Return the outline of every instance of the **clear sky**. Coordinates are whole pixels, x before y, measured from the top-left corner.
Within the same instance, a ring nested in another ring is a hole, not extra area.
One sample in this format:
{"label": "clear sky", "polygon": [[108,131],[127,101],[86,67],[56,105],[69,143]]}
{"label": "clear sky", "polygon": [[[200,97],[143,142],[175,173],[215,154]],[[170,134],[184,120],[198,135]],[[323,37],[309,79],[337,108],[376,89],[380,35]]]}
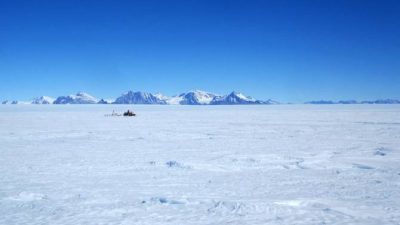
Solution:
{"label": "clear sky", "polygon": [[0,0],[0,100],[9,99],[27,100],[37,96],[48,95],[55,97],[85,91],[97,97],[116,97],[127,90],[140,90],[171,95],[195,89],[199,89],[223,94],[235,90],[260,99],[271,98],[280,101],[298,102],[322,99],[355,99],[400,98],[400,1],[336,0],[277,0],[273,1],[239,0],[168,0],[117,1],[91,0],[25,0]]}

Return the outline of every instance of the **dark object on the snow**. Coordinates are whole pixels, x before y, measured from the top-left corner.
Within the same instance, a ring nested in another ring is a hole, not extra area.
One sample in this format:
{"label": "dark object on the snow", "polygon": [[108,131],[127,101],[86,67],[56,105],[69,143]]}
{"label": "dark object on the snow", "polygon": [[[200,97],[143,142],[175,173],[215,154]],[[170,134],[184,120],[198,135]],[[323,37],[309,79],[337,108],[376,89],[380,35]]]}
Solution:
{"label": "dark object on the snow", "polygon": [[123,116],[135,116],[137,115],[133,112],[128,110],[127,112],[124,112]]}

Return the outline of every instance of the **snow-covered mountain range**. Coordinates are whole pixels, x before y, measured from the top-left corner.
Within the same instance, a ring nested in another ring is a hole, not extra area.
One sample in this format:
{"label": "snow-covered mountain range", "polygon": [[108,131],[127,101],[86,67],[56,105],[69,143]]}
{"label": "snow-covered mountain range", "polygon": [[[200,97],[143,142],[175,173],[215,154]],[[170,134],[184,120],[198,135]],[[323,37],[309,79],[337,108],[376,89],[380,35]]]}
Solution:
{"label": "snow-covered mountain range", "polygon": [[176,98],[180,100],[179,103],[179,104],[186,105],[205,105],[210,104],[213,100],[214,99],[219,96],[215,94],[203,91],[197,90],[196,91],[192,91],[185,93],[180,94],[180,95]]}
{"label": "snow-covered mountain range", "polygon": [[252,98],[237,92],[233,92],[227,95],[223,96],[208,92],[197,90],[170,97],[159,94],[153,94],[145,92],[134,92],[130,91],[117,98],[112,104],[160,104],[183,105],[221,105],[244,104],[277,104],[277,102],[269,100],[270,101],[264,101],[256,100]]}
{"label": "snow-covered mountain range", "polygon": [[213,99],[210,104],[215,105],[225,105],[244,104],[264,104],[264,101],[258,100],[255,99],[249,96],[245,96],[244,94],[237,92],[231,92],[230,94],[223,96],[218,96]]}
{"label": "snow-covered mountain range", "polygon": [[[280,104],[276,101],[270,100],[264,101],[255,99],[238,92],[232,92],[226,95],[221,95],[199,90],[194,90],[174,96],[166,96],[160,93],[154,94],[146,92],[135,91],[129,91],[123,94],[114,100],[97,99],[97,98],[83,92],[79,92],[75,95],[61,96],[55,99],[47,96],[38,97],[29,102],[24,102],[26,104],[156,104],[187,105],[214,105],[257,104]],[[1,104],[21,104],[22,102],[16,101],[9,101],[5,100]]]}
{"label": "snow-covered mountain range", "polygon": [[42,97],[34,98],[31,103],[32,104],[53,104],[55,100],[54,98],[46,96],[40,96]]}
{"label": "snow-covered mountain range", "polygon": [[82,92],[78,92],[76,95],[62,96],[58,97],[53,103],[54,104],[94,104],[98,103],[98,99],[86,93]]}
{"label": "snow-covered mountain range", "polygon": [[166,102],[158,97],[150,93],[144,92],[137,92],[129,91],[116,99],[113,103],[114,104],[166,104]]}
{"label": "snow-covered mountain range", "polygon": [[365,101],[347,100],[336,101],[326,100],[321,100],[305,102],[305,104],[400,104],[400,100],[392,99],[377,99],[379,100],[369,101]]}
{"label": "snow-covered mountain range", "polygon": [[159,94],[156,95],[159,99],[164,100],[167,104],[176,105],[206,105],[210,104],[215,97],[219,97],[219,95],[203,91],[197,90],[193,91],[192,91],[185,93],[180,94],[176,96],[170,97]]}
{"label": "snow-covered mountain range", "polygon": [[[99,99],[91,95],[84,92],[78,92],[77,94],[66,96],[61,96],[57,98],[46,96],[37,97],[30,101],[6,100],[1,101],[1,104],[143,104],[176,105],[253,105],[262,104],[266,105],[281,104],[278,102],[270,99],[266,100],[258,100],[239,92],[234,91],[225,95],[221,95],[199,90],[195,90],[172,96],[166,96],[160,93],[153,94],[148,92],[133,91],[129,91],[116,98],[115,100],[111,99]],[[400,100],[392,99],[378,99],[380,100],[368,101],[344,100],[338,101],[322,100],[306,102],[304,104],[400,104]]]}

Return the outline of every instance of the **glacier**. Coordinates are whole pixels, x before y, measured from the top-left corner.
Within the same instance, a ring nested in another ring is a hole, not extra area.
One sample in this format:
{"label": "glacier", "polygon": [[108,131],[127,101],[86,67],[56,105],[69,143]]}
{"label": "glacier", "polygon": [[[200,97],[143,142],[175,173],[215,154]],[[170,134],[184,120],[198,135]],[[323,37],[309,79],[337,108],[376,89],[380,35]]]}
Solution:
{"label": "glacier", "polygon": [[[50,225],[85,224],[89,225],[108,224],[120,225],[131,224],[299,224],[400,224],[400,105],[223,105],[219,106],[94,104],[90,105],[0,105],[0,224],[37,224]],[[122,112],[128,109],[135,111],[138,117],[132,118],[103,116],[113,111]]]}

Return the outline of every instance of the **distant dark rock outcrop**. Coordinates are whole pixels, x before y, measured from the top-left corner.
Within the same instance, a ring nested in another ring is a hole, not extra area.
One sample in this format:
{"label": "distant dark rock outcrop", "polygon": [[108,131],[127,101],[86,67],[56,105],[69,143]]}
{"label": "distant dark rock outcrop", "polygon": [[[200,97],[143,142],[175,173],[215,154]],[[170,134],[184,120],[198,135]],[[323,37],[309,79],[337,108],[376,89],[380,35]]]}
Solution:
{"label": "distant dark rock outcrop", "polygon": [[102,99],[96,103],[99,104],[109,104],[109,102],[105,101],[107,100]]}

